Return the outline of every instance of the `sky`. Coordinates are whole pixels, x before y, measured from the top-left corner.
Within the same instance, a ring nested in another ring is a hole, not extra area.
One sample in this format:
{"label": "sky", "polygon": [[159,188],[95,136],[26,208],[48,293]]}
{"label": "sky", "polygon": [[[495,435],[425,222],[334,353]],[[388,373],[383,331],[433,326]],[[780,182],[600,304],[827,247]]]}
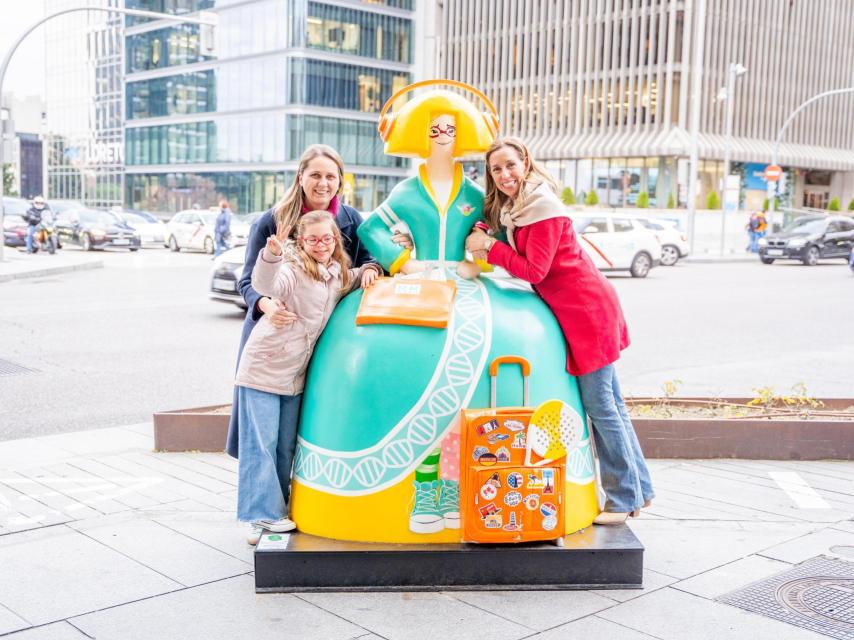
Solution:
{"label": "sky", "polygon": [[[12,93],[19,97],[30,95],[44,96],[44,28],[40,27],[26,38],[14,53],[8,70],[3,82],[3,93]],[[44,0],[0,0],[0,58],[4,57],[15,40],[33,23],[44,15]]]}

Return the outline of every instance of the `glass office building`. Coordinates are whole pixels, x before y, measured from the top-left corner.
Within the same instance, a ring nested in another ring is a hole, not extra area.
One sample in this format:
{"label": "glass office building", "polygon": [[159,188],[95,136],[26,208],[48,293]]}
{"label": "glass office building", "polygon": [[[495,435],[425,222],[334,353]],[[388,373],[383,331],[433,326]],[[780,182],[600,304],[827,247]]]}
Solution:
{"label": "glass office building", "polygon": [[[123,23],[119,14],[95,11],[70,13],[45,23],[45,148],[48,198],[80,200],[91,206],[108,207],[122,204],[124,163],[123,158]],[[83,6],[80,0],[45,0],[45,13]],[[93,0],[85,5],[121,8],[123,0]]]}
{"label": "glass office building", "polygon": [[129,17],[125,33],[125,201],[128,206],[157,211],[174,211],[194,206],[207,207],[225,197],[238,212],[263,210],[275,204],[292,182],[300,155],[307,145],[320,142],[336,147],[345,162],[345,199],[359,210],[371,210],[407,172],[408,161],[385,156],[376,129],[377,115],[388,95],[411,81],[414,27],[413,0],[364,1],[266,0],[125,0],[126,7],[173,13],[212,11],[219,15],[215,48],[207,54],[197,25],[168,25],[163,22]]}

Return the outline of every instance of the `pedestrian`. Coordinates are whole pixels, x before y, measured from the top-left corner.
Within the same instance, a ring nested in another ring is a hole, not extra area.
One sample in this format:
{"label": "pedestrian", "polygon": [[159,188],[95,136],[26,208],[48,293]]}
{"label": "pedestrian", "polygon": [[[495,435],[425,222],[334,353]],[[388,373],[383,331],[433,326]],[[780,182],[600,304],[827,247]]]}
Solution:
{"label": "pedestrian", "polygon": [[39,226],[42,222],[43,217],[46,207],[45,199],[41,196],[37,196],[33,199],[31,207],[26,212],[23,219],[28,223],[28,227],[26,241],[26,252],[30,254],[34,253],[34,248],[33,243],[35,234]]}
{"label": "pedestrian", "polygon": [[614,365],[621,351],[629,345],[628,331],[615,289],[598,270],[580,245],[568,213],[558,198],[555,181],[534,160],[521,140],[509,137],[495,141],[486,153],[484,215],[492,233],[506,232],[507,243],[476,228],[468,237],[465,247],[474,254],[530,283],[553,312],[564,334],[567,354],[567,371],[577,379],[583,407],[590,418],[599,459],[602,485],[606,495],[604,510],[594,520],[595,524],[612,525],[624,522],[629,515],[637,515],[641,507],[648,506],[654,496],[649,473],[621,393]]}
{"label": "pedestrian", "polygon": [[231,235],[230,228],[232,213],[228,203],[225,199],[219,202],[220,212],[216,219],[215,230],[215,248],[214,259],[224,251],[230,248],[230,239]]}
{"label": "pedestrian", "polygon": [[[760,215],[758,212],[754,211],[751,215],[745,228],[748,233],[749,239],[748,252],[758,253],[758,245],[760,221]],[[764,230],[764,222],[763,224],[763,232]],[[764,214],[762,219],[764,220]]]}
{"label": "pedestrian", "polygon": [[294,247],[286,249],[290,228],[279,226],[260,251],[252,275],[252,286],[260,294],[282,301],[285,306],[298,314],[301,322],[278,327],[265,314],[249,337],[240,359],[235,380],[239,397],[238,429],[239,437],[237,516],[239,521],[248,523],[247,543],[255,545],[264,529],[276,532],[291,531],[296,525],[289,516],[290,479],[296,442],[299,412],[307,367],[313,350],[338,300],[357,283],[366,289],[382,273],[379,265],[368,263],[359,268],[350,268],[350,259],[344,249],[341,232],[328,211],[312,211],[299,217]]}

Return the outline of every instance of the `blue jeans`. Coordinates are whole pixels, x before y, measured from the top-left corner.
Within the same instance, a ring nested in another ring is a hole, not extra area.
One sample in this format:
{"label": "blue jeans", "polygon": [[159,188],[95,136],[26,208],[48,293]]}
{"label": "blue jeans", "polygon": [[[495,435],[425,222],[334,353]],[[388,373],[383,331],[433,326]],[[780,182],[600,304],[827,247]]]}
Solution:
{"label": "blue jeans", "polygon": [[643,502],[654,497],[650,476],[635,432],[622,397],[614,365],[610,364],[600,369],[577,377],[583,406],[591,420],[596,448],[599,460],[602,486],[606,495],[605,512],[630,512],[642,506]]}
{"label": "blue jeans", "polygon": [[34,235],[36,231],[36,226],[32,225],[28,225],[27,235],[26,240],[26,249],[27,253],[32,253],[33,249]]}
{"label": "blue jeans", "polygon": [[237,516],[239,521],[250,522],[262,519],[276,520],[288,516],[291,477],[296,441],[301,395],[291,396],[280,395],[240,386],[238,390],[239,398],[238,422],[239,434],[239,456]]}
{"label": "blue jeans", "polygon": [[215,236],[215,248],[214,257],[219,256],[223,252],[229,249],[228,243],[226,239],[223,235],[217,234]]}

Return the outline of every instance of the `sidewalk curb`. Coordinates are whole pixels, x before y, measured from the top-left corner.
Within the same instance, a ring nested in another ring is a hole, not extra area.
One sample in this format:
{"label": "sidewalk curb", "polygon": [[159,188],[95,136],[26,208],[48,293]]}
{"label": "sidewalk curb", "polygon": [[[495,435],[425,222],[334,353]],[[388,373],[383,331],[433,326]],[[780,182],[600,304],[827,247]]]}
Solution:
{"label": "sidewalk curb", "polygon": [[104,267],[104,261],[99,259],[67,265],[63,265],[33,269],[10,273],[0,273],[0,283],[11,281],[13,280],[59,274],[82,270],[90,270]]}
{"label": "sidewalk curb", "polygon": [[687,263],[702,264],[712,264],[719,263],[723,264],[744,263],[754,263],[761,264],[757,256],[734,256],[715,257],[711,256],[689,256],[681,260]]}

